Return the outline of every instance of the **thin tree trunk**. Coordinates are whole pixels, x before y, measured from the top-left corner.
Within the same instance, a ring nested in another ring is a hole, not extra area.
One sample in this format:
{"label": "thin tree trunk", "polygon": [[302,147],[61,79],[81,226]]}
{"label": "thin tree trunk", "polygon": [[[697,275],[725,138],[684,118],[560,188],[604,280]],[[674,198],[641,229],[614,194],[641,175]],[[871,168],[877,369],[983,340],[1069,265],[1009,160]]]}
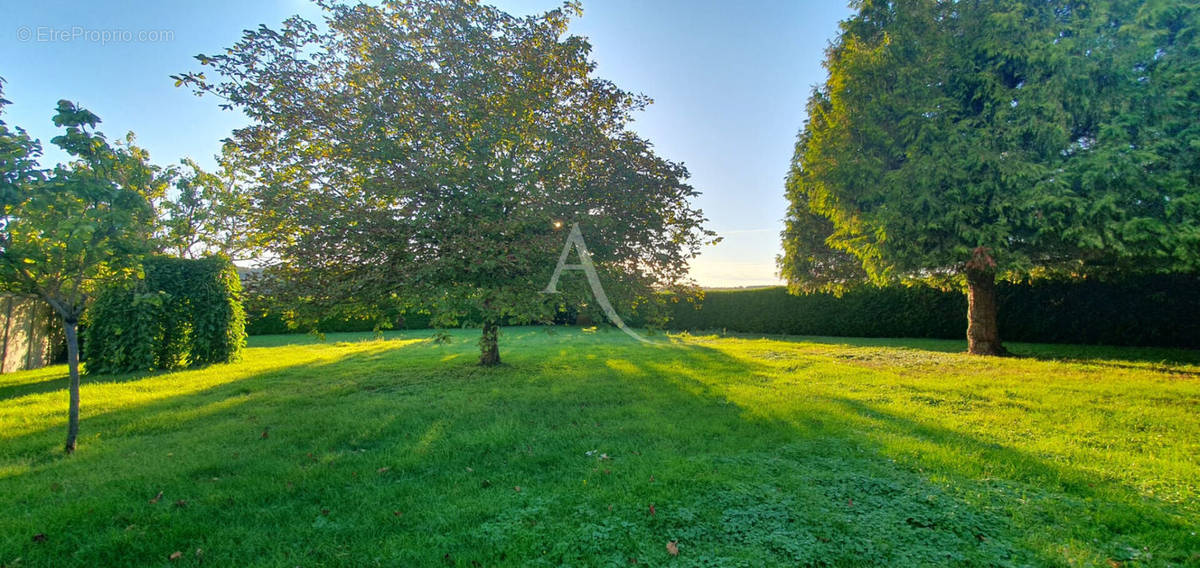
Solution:
{"label": "thin tree trunk", "polygon": [[77,322],[64,318],[64,329],[66,338],[70,381],[69,394],[70,400],[69,409],[68,432],[64,450],[69,454],[75,450],[79,427],[80,397],[79,354],[77,332]]}
{"label": "thin tree trunk", "polygon": [[498,336],[499,326],[494,322],[489,321],[484,323],[480,343],[481,352],[480,357],[480,366],[494,366],[500,364],[500,356],[498,348]]}
{"label": "thin tree trunk", "polygon": [[968,306],[968,326],[967,330],[968,350],[970,354],[999,356],[1008,355],[1007,351],[1001,344],[998,328],[995,276],[994,271],[975,268],[968,266],[966,271]]}

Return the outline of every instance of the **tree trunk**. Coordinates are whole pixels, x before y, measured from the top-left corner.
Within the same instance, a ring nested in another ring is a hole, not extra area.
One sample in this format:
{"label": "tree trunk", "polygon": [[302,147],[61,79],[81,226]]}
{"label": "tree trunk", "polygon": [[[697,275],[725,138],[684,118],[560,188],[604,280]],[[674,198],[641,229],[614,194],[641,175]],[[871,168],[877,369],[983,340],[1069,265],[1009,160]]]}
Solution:
{"label": "tree trunk", "polygon": [[995,271],[966,267],[968,307],[968,325],[967,334],[969,354],[1000,356],[1007,355],[1007,350],[1002,346],[998,329],[995,277]]}
{"label": "tree trunk", "polygon": [[64,450],[69,454],[75,450],[79,427],[80,397],[79,355],[77,331],[77,322],[63,318],[67,350],[70,379],[69,394],[70,401],[69,409],[68,432]]}
{"label": "tree trunk", "polygon": [[498,336],[499,326],[494,322],[484,322],[480,344],[481,351],[480,358],[480,366],[494,366],[500,364],[500,357],[498,347]]}

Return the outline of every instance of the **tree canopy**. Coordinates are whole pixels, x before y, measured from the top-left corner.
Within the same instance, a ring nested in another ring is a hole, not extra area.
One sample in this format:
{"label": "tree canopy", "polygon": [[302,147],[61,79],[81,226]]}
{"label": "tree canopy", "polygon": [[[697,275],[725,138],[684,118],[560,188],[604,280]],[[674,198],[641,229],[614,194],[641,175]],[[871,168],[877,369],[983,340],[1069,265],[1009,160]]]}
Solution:
{"label": "tree canopy", "polygon": [[169,168],[166,173],[174,190],[173,195],[157,204],[159,213],[158,232],[159,248],[177,257],[197,259],[205,256],[222,255],[234,260],[252,260],[259,252],[256,235],[249,225],[245,212],[249,205],[249,196],[245,193],[247,169],[244,159],[233,145],[227,143],[218,157],[218,172],[207,172],[191,158],[183,158],[178,167]]}
{"label": "tree canopy", "polygon": [[[579,222],[607,287],[629,307],[653,288],[678,284],[685,278],[688,260],[712,234],[702,228],[703,216],[688,201],[698,193],[686,183],[687,169],[655,154],[650,143],[627,129],[633,114],[651,101],[594,76],[588,41],[565,32],[576,5],[521,19],[474,1],[386,1],[379,6],[324,3],[324,27],[294,16],[278,30],[260,26],[221,54],[197,56],[219,79],[193,71],[175,79],[246,113],[253,123],[231,137],[254,169],[248,218],[300,298],[345,303],[399,294],[435,311],[444,322],[475,314],[487,331],[502,321],[549,320],[558,300],[541,295],[567,234],[557,229]],[[570,298],[586,298],[586,285],[566,286]]]}
{"label": "tree canopy", "polygon": [[787,187],[790,202],[780,268],[795,289],[837,289],[862,281],[926,280],[943,284],[968,282],[972,308],[971,352],[1002,352],[987,302],[995,278],[1023,279],[1055,274],[1076,276],[1106,270],[1194,270],[1200,266],[1200,190],[1197,167],[1200,55],[1196,42],[1200,11],[1195,1],[1034,2],[1013,0],[993,2],[883,1],[863,0],[826,53],[827,82],[815,89],[808,103],[808,121],[799,136]]}

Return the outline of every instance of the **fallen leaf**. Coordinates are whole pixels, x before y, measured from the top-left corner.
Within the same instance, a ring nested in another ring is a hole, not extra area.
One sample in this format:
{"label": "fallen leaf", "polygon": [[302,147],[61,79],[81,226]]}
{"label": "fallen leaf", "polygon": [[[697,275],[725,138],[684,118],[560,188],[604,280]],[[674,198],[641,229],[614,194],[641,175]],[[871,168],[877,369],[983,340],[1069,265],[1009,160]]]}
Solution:
{"label": "fallen leaf", "polygon": [[173,561],[178,559],[182,557],[183,553],[180,551],[176,551],[169,556],[169,560]]}
{"label": "fallen leaf", "polygon": [[32,538],[33,542],[44,542],[47,540],[47,536],[43,533],[37,533],[39,534],[35,534]]}
{"label": "fallen leaf", "polygon": [[521,491],[521,487],[519,486],[515,486],[517,487],[514,487],[515,492],[519,492]]}
{"label": "fallen leaf", "polygon": [[393,512],[393,514],[395,517],[399,517],[403,515],[403,512],[398,510],[397,510]]}
{"label": "fallen leaf", "polygon": [[676,541],[669,541],[666,545],[666,549],[671,556],[677,556],[679,553]]}
{"label": "fallen leaf", "polygon": [[649,480],[651,483],[655,482],[655,478],[652,474],[649,479]]}
{"label": "fallen leaf", "polygon": [[379,474],[385,473],[390,470],[390,467],[382,467],[377,470],[377,473],[381,473]]}
{"label": "fallen leaf", "polygon": [[650,505],[649,506],[649,513],[652,517],[653,516],[657,513],[653,504],[652,504]]}
{"label": "fallen leaf", "polygon": [[269,436],[268,431],[269,430],[264,430],[261,435],[261,439],[268,439]]}
{"label": "fallen leaf", "polygon": [[155,497],[150,500],[149,501],[150,504],[157,504],[163,496],[163,492],[159,491]]}
{"label": "fallen leaf", "polygon": [[1122,563],[1112,559],[1107,559],[1107,561],[1108,565],[1112,568],[1120,568],[1124,565]]}

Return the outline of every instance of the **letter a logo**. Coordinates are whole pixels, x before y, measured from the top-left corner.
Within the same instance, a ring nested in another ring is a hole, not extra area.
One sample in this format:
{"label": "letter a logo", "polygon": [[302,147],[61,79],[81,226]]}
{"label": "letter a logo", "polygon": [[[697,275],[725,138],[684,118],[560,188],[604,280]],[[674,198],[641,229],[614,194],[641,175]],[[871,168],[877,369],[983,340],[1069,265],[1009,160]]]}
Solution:
{"label": "letter a logo", "polygon": [[[600,282],[584,240],[578,223],[573,223],[555,270],[547,286],[541,293],[558,293],[557,286],[562,270],[584,270],[591,288],[596,299],[609,319],[618,327],[627,334],[641,342],[650,342],[626,326],[626,325],[613,308]],[[566,264],[567,258],[573,246],[578,252],[580,264]]]}

